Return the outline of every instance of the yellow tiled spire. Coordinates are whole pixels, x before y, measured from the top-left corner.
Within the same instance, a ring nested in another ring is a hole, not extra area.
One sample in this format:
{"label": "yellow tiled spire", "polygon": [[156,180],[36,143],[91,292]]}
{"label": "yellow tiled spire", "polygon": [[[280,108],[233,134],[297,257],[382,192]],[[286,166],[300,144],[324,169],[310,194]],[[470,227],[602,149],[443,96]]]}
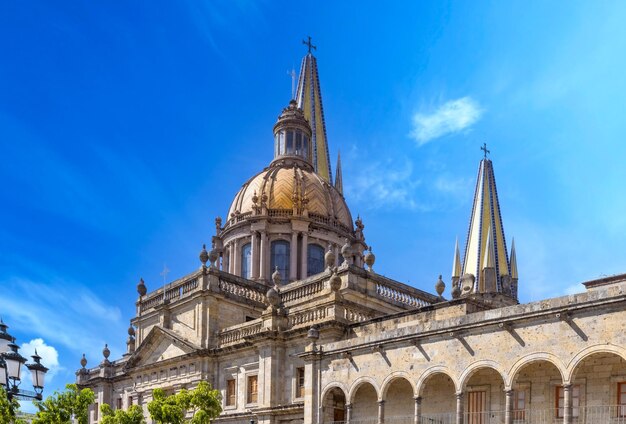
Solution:
{"label": "yellow tiled spire", "polygon": [[332,185],[332,177],[328,144],[327,139],[320,85],[316,59],[311,53],[311,49],[315,49],[309,37],[308,42],[302,41],[309,46],[309,53],[303,58],[296,93],[296,99],[298,107],[302,109],[311,126],[312,133],[313,165],[316,173],[324,180]]}
{"label": "yellow tiled spire", "polygon": [[510,275],[510,270],[505,237],[492,162],[486,156],[488,151],[484,145],[485,158],[480,162],[477,181],[469,227],[468,235],[463,264],[463,274],[473,274],[476,279],[475,290],[480,291],[484,284],[481,280],[485,275],[480,271],[487,267],[495,269],[496,281],[496,291],[503,292],[502,277]]}

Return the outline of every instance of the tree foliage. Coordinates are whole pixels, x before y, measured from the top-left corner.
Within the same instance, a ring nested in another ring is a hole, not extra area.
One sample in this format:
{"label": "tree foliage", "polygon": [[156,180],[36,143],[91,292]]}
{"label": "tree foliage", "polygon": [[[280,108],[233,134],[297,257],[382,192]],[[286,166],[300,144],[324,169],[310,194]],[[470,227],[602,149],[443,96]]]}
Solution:
{"label": "tree foliage", "polygon": [[145,420],[141,406],[136,405],[132,405],[126,410],[119,409],[114,412],[108,404],[102,404],[100,410],[102,415],[101,424],[145,424]]}
{"label": "tree foliage", "polygon": [[33,420],[33,424],[70,424],[73,417],[78,424],[88,424],[88,413],[89,405],[93,403],[95,399],[95,395],[93,391],[87,388],[80,390],[76,384],[67,384],[64,392],[56,392],[43,401],[34,402],[39,410]]}
{"label": "tree foliage", "polygon": [[[190,391],[183,389],[179,392],[169,396],[161,389],[155,389],[153,392],[153,400],[148,403],[148,410],[152,419],[159,424],[209,424],[212,419],[218,417],[222,410],[221,405],[221,395],[219,391],[212,389],[209,383],[202,380],[195,389]],[[186,419],[188,412],[191,416],[191,419]]]}
{"label": "tree foliage", "polygon": [[10,400],[9,399],[5,390],[3,387],[0,387],[0,423],[20,424],[25,422],[17,417],[19,410],[19,402],[14,398]]}

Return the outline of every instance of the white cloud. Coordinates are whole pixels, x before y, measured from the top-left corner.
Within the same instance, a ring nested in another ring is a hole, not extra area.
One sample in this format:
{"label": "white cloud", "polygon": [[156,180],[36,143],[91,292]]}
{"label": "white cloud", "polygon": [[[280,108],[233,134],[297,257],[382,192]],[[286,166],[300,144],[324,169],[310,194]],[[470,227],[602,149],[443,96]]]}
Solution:
{"label": "white cloud", "polygon": [[431,113],[416,113],[413,117],[413,128],[411,135],[420,146],[434,139],[450,134],[459,132],[469,128],[482,117],[483,110],[477,102],[468,96],[454,100],[450,100]]}
{"label": "white cloud", "polygon": [[411,162],[407,160],[393,160],[389,159],[383,162],[374,162],[362,169],[356,177],[347,180],[346,191],[351,198],[358,202],[366,202],[369,207],[378,208],[389,206],[394,208],[401,207],[412,209],[421,209],[422,205],[416,200],[417,188],[421,185],[421,180],[413,174],[413,167]]}
{"label": "white cloud", "polygon": [[[46,375],[46,379],[45,380],[46,384],[51,382],[54,377],[61,368],[59,362],[59,355],[56,348],[47,344],[42,338],[36,338],[27,343],[23,343],[20,349],[20,354],[29,359],[28,363],[32,363],[31,356],[35,354],[35,350],[40,357],[41,355],[41,363],[49,369]],[[25,372],[22,380],[30,382],[31,376],[27,369],[24,369]]]}

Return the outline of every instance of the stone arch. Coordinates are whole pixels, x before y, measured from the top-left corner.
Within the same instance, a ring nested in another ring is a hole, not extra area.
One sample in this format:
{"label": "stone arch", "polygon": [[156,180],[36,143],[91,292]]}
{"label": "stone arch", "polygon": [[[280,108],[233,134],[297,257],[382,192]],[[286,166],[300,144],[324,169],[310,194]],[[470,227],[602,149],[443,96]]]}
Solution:
{"label": "stone arch", "polygon": [[524,367],[535,362],[547,362],[555,366],[559,372],[562,380],[565,381],[564,377],[566,374],[566,368],[562,361],[556,355],[546,352],[536,352],[520,358],[515,362],[507,374],[507,378],[505,381],[505,390],[511,389],[511,388],[516,377],[520,370]]}
{"label": "stone arch", "polygon": [[418,378],[416,386],[416,391],[421,399],[421,410],[422,422],[454,422],[456,407],[456,397],[455,395],[458,391],[458,383],[452,372],[446,366],[434,366],[424,371]]}
{"label": "stone arch", "polygon": [[385,417],[397,421],[401,421],[408,420],[413,421],[415,409],[415,388],[406,372],[394,372],[385,379],[382,384],[380,398],[385,401],[384,407],[385,411]]}
{"label": "stone arch", "polygon": [[321,398],[321,413],[323,418],[322,422],[327,423],[346,421],[347,415],[346,405],[347,403],[347,392],[344,385],[339,383],[331,383],[323,389]]}
{"label": "stone arch", "polygon": [[360,377],[354,381],[350,388],[348,392],[348,398],[350,403],[354,402],[354,397],[357,391],[362,384],[368,383],[372,385],[377,395],[377,400],[381,400],[380,395],[379,396],[380,391],[378,385],[375,380],[369,377],[363,376],[365,377]]}
{"label": "stone arch", "polygon": [[591,355],[600,354],[613,354],[618,356],[625,360],[626,360],[626,349],[610,344],[598,344],[596,345],[590,346],[578,352],[568,363],[564,374],[563,381],[567,383],[571,382],[574,376],[575,371],[580,364]]}
{"label": "stone arch", "polygon": [[468,366],[463,372],[459,378],[459,388],[462,392],[467,384],[467,383],[475,373],[483,369],[491,369],[498,373],[502,379],[502,380],[506,388],[507,374],[503,367],[495,361],[489,360],[482,360],[473,363]]}
{"label": "stone arch", "polygon": [[387,392],[391,384],[395,381],[399,379],[404,379],[410,384],[413,391],[414,396],[418,396],[417,395],[416,387],[413,381],[410,377],[408,373],[402,371],[392,372],[389,376],[388,375],[385,379],[381,384],[380,397],[384,401],[387,397]]}
{"label": "stone arch", "polygon": [[464,393],[463,402],[467,413],[472,420],[477,420],[482,423],[495,411],[503,411],[505,408],[505,387],[506,373],[503,367],[498,362],[491,360],[481,360],[471,364],[464,370],[459,379],[461,389]]}
{"label": "stone arch", "polygon": [[431,377],[436,374],[442,374],[446,376],[452,380],[456,392],[458,392],[460,389],[457,381],[450,370],[444,366],[434,366],[424,371],[419,377],[416,384],[415,388],[415,392],[418,396],[422,396],[424,387],[427,380]]}
{"label": "stone arch", "polygon": [[348,393],[349,393],[348,389],[343,383],[337,382],[332,382],[328,384],[323,388],[321,393],[322,393],[321,397],[322,399],[326,396],[328,392],[336,388],[337,389],[341,390],[346,398],[346,402],[348,399]]}
{"label": "stone arch", "polygon": [[351,421],[357,422],[362,421],[368,421],[378,416],[378,403],[380,400],[380,391],[377,384],[373,379],[366,377],[361,377],[354,382],[351,388],[349,397],[351,408]]}

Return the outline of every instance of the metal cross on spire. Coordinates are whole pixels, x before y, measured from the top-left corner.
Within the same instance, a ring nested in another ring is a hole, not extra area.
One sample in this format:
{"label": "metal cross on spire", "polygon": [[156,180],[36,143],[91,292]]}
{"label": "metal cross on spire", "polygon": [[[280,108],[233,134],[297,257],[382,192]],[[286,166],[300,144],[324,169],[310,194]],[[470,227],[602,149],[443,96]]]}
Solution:
{"label": "metal cross on spire", "polygon": [[163,276],[163,281],[165,286],[166,282],[167,274],[169,274],[170,270],[167,267],[165,263],[164,262],[164,267],[162,272],[159,274]]}
{"label": "metal cross on spire", "polygon": [[486,143],[483,143],[483,145],[480,149],[484,152],[484,158],[486,159],[488,154],[490,153],[490,150],[487,149],[487,147]]}
{"label": "metal cross on spire", "polygon": [[311,40],[311,36],[308,36],[308,41],[303,40],[302,43],[308,46],[308,52],[310,55],[312,49],[316,50],[316,46],[312,44]]}

